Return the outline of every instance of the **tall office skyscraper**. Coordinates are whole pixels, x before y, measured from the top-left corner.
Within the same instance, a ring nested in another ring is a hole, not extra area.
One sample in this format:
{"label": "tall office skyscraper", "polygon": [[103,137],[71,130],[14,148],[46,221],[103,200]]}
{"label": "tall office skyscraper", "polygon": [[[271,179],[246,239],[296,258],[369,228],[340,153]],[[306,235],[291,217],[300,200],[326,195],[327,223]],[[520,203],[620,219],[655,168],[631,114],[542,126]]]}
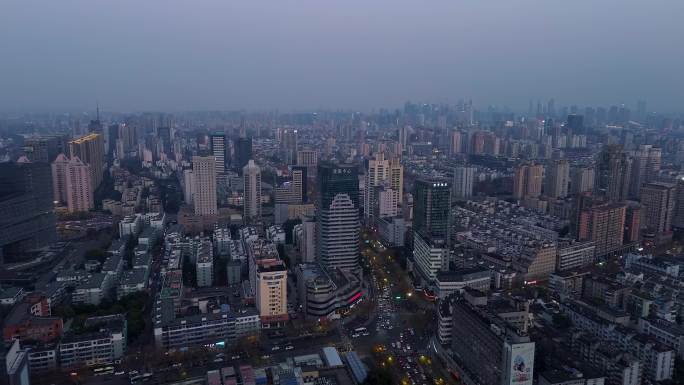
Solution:
{"label": "tall office skyscraper", "polygon": [[225,134],[222,132],[217,132],[210,135],[210,143],[211,151],[215,159],[215,167],[217,174],[225,174],[226,154],[226,145]]}
{"label": "tall office skyscraper", "polygon": [[243,219],[246,224],[258,224],[261,220],[261,171],[260,169],[253,160],[249,160],[247,165],[243,168],[244,188],[244,212]]}
{"label": "tall office skyscraper", "polygon": [[[157,129],[157,134],[162,147],[161,151],[168,155],[172,155],[174,151],[173,152],[172,139],[172,131],[171,127],[167,126],[162,126]],[[225,135],[224,137],[223,144],[225,150]],[[225,163],[225,154],[224,156],[224,165]]]}
{"label": "tall office skyscraper", "polygon": [[195,155],[192,159],[193,168],[192,177],[195,186],[193,190],[194,211],[196,215],[213,215],[217,214],[217,203],[215,159],[213,155],[201,156]]}
{"label": "tall office skyscraper", "polygon": [[24,153],[31,162],[36,163],[50,163],[61,153],[66,153],[68,150],[68,139],[67,135],[43,135],[41,136],[26,138],[22,149]]}
{"label": "tall office skyscraper", "polygon": [[390,162],[390,167],[389,172],[390,186],[393,190],[397,192],[398,198],[398,203],[402,205],[403,199],[403,172],[404,170],[399,158],[393,158]]}
{"label": "tall office skyscraper", "polygon": [[235,140],[234,145],[235,158],[232,166],[236,169],[240,171],[245,167],[250,159],[252,159],[252,137],[240,137]]}
{"label": "tall office skyscraper", "polygon": [[317,220],[317,249],[320,261],[325,267],[352,270],[359,268],[359,235],[360,229],[359,216],[359,191],[358,172],[354,166],[323,163],[318,165],[318,196],[316,200]]}
{"label": "tall office skyscraper", "polygon": [[451,184],[443,180],[417,179],[414,185],[415,189],[414,194],[414,215],[413,230],[427,237],[431,238],[448,239],[449,233],[449,223],[451,200]]}
{"label": "tall office skyscraper", "polygon": [[283,154],[283,159],[286,164],[293,164],[297,161],[298,139],[298,130],[296,129],[289,128],[283,130],[281,136],[280,146]]}
{"label": "tall office skyscraper", "polygon": [[657,243],[670,239],[672,231],[672,223],[675,207],[676,185],[669,183],[656,182],[644,184],[641,190],[642,218],[642,222],[644,227],[647,232],[655,235]]}
{"label": "tall office skyscraper", "polygon": [[536,164],[522,164],[516,167],[513,184],[513,196],[517,199],[536,198],[540,196],[541,192],[542,184],[543,166]]}
{"label": "tall office skyscraper", "polygon": [[451,199],[451,187],[448,182],[440,180],[418,179],[414,184],[413,259],[422,282],[426,285],[432,285],[438,271],[449,269],[449,223]]}
{"label": "tall office skyscraper", "polygon": [[463,166],[455,166],[453,172],[453,196],[458,199],[463,199],[470,198],[473,194],[475,171],[475,167]]}
{"label": "tall office skyscraper", "polygon": [[584,116],[575,114],[570,114],[567,118],[566,130],[568,136],[573,135],[582,135],[586,133],[584,127]]}
{"label": "tall office skyscraper", "polygon": [[44,246],[56,240],[56,220],[53,209],[53,194],[51,172],[51,166],[47,163],[32,163],[24,158],[15,163],[10,162],[0,163],[0,263],[7,256],[19,254],[26,250]]}
{"label": "tall office skyscraper", "polygon": [[112,124],[108,126],[107,133],[107,140],[105,140],[106,150],[105,152],[107,153],[109,157],[113,157],[116,151],[117,145],[117,141],[119,137],[119,133],[120,125],[118,124]]}
{"label": "tall office skyscraper", "polygon": [[555,160],[547,167],[546,182],[546,187],[545,192],[547,196],[555,198],[564,198],[568,195],[569,175],[570,167],[567,160]]}
{"label": "tall office skyscraper", "polygon": [[104,142],[101,134],[92,133],[69,142],[70,154],[70,158],[77,157],[83,162],[90,166],[92,186],[92,191],[95,191],[99,186],[103,179],[104,165]]}

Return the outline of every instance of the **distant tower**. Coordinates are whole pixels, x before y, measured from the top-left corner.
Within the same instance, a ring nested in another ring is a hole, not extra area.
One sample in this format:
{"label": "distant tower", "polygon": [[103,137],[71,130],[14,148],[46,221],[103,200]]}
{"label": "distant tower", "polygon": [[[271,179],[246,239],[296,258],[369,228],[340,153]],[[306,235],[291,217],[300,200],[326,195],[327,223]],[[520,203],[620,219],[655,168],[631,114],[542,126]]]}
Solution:
{"label": "distant tower", "polygon": [[453,172],[454,176],[453,181],[453,186],[452,188],[454,197],[458,199],[463,199],[470,198],[473,194],[475,168],[467,166],[455,166]]}
{"label": "distant tower", "polygon": [[552,164],[547,169],[545,194],[550,197],[555,198],[564,198],[568,195],[569,175],[570,166],[567,160],[557,160],[552,162]]}
{"label": "distant tower", "polygon": [[217,132],[210,135],[210,143],[211,151],[214,156],[216,165],[215,167],[217,174],[225,174],[226,154],[226,147],[225,134],[222,132]]}
{"label": "distant tower", "polygon": [[251,158],[243,169],[244,185],[244,212],[243,219],[246,224],[258,224],[261,220],[261,170]]}
{"label": "distant tower", "polygon": [[583,115],[574,114],[570,114],[567,118],[567,122],[566,126],[567,134],[568,136],[575,135],[581,135],[585,134],[584,123],[584,119]]}
{"label": "distant tower", "polygon": [[100,120],[99,105],[99,103],[96,103],[96,118],[95,120],[91,120],[88,126],[88,130],[92,133],[103,134],[103,126]]}
{"label": "distant tower", "polygon": [[280,145],[284,156],[284,162],[287,164],[294,164],[296,161],[298,146],[298,130],[289,128],[283,131]]}
{"label": "distant tower", "polygon": [[245,167],[250,159],[252,159],[252,138],[240,137],[235,140],[234,144],[235,150],[235,158],[233,163],[233,167],[240,171]]}

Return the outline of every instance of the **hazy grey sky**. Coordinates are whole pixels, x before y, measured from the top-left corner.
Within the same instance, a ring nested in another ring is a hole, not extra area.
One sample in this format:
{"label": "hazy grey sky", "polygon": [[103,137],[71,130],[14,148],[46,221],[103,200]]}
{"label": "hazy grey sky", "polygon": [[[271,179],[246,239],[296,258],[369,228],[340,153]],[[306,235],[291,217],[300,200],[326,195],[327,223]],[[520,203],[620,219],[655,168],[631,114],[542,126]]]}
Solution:
{"label": "hazy grey sky", "polygon": [[91,109],[97,99],[106,110],[272,109],[347,108],[366,110],[379,107],[397,107],[407,100],[453,103],[462,97],[471,97],[477,105],[500,104],[526,109],[529,99],[556,97],[557,104],[635,104],[637,99],[646,98],[650,110],[684,111],[684,0],[330,0],[43,0],[1,0],[0,5],[0,111],[78,108]]}

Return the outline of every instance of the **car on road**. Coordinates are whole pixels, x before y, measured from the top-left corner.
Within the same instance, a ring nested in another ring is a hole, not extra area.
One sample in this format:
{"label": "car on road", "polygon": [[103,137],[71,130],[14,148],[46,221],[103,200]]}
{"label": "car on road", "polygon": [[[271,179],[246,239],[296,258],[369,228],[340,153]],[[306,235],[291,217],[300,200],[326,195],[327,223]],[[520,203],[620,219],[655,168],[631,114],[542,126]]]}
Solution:
{"label": "car on road", "polygon": [[271,351],[277,351],[281,349],[281,347],[276,345],[277,346],[273,346],[271,349]]}
{"label": "car on road", "polygon": [[290,345],[286,346],[285,349],[286,351],[293,350],[294,348],[294,346]]}

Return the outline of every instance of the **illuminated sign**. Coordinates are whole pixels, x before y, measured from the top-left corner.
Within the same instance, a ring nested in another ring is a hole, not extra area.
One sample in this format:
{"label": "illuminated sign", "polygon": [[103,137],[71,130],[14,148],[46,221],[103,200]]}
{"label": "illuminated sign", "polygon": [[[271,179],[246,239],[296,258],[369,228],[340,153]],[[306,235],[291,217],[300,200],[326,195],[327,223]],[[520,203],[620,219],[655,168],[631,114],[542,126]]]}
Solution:
{"label": "illuminated sign", "polygon": [[362,294],[363,293],[359,292],[353,296],[348,302],[348,303],[352,303],[359,299],[362,295]]}
{"label": "illuminated sign", "polygon": [[534,360],[535,345],[533,341],[528,343],[506,344],[506,373],[507,377],[503,384],[514,385],[532,385],[533,378]]}

